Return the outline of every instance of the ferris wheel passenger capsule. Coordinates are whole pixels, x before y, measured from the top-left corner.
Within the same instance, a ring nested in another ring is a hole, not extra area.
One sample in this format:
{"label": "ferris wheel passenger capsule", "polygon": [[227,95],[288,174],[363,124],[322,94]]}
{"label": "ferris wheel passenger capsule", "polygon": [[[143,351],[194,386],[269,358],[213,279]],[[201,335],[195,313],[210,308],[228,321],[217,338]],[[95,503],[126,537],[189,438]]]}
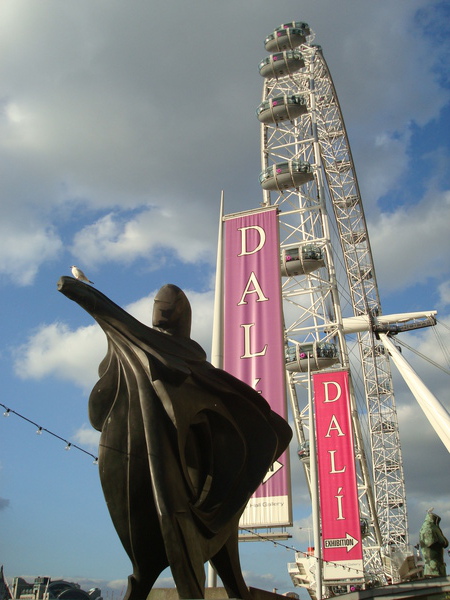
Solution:
{"label": "ferris wheel passenger capsule", "polygon": [[299,22],[295,23],[286,24],[276,29],[273,33],[266,37],[264,44],[267,51],[271,52],[296,48],[297,47],[306,42],[306,37],[311,33],[308,24]]}
{"label": "ferris wheel passenger capsule", "polygon": [[310,35],[312,32],[308,23],[299,21],[293,21],[291,22],[282,24],[281,26],[275,29],[275,31],[288,28],[297,28],[301,29],[305,31],[305,35]]}
{"label": "ferris wheel passenger capsule", "polygon": [[291,188],[297,188],[306,183],[313,180],[314,176],[311,165],[306,161],[289,161],[278,163],[271,165],[261,172],[259,179],[262,189],[276,191],[274,190],[282,191]]}
{"label": "ferris wheel passenger capsule", "polygon": [[281,275],[287,277],[308,274],[316,270],[325,265],[322,249],[318,246],[314,244],[307,244],[307,245],[292,247],[283,249],[281,255]]}
{"label": "ferris wheel passenger capsule", "polygon": [[303,114],[307,113],[308,110],[306,97],[302,95],[292,95],[290,96],[286,95],[271,98],[261,103],[256,110],[256,114],[260,122],[265,123],[276,123],[284,121],[292,121]]}
{"label": "ferris wheel passenger capsule", "polygon": [[261,76],[269,78],[277,78],[287,76],[295,73],[305,66],[305,64],[301,52],[294,50],[289,50],[269,55],[259,63],[259,71]]}
{"label": "ferris wheel passenger capsule", "polygon": [[336,344],[328,342],[321,342],[315,341],[315,342],[291,345],[286,348],[286,369],[291,372],[308,372],[319,371],[330,367],[339,362],[339,358]]}

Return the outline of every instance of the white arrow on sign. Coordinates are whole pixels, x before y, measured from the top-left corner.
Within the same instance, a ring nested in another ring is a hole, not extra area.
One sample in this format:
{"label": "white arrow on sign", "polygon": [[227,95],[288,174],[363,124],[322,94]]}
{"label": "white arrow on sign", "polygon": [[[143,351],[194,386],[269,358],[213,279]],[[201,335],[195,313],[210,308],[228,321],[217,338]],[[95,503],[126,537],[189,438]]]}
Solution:
{"label": "white arrow on sign", "polygon": [[271,477],[283,467],[283,464],[278,461],[275,461],[266,474],[264,478],[262,483],[266,483]]}
{"label": "white arrow on sign", "polygon": [[324,539],[324,548],[338,548],[345,547],[348,552],[355,546],[360,542],[358,540],[349,534],[347,532],[345,538]]}

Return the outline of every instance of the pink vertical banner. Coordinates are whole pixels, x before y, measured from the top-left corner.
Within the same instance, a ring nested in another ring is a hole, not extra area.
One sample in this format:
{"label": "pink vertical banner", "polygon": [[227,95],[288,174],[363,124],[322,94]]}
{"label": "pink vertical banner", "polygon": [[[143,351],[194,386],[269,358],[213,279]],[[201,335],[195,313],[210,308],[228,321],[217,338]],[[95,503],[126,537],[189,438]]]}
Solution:
{"label": "pink vertical banner", "polygon": [[[319,489],[322,536],[323,543],[324,579],[335,579],[361,576],[363,570],[362,559],[362,541],[359,508],[351,415],[348,371],[337,371],[313,374]],[[329,576],[327,578],[327,564]]]}
{"label": "pink vertical banner", "polygon": [[[272,208],[225,217],[224,332],[224,369],[243,381],[263,395],[274,411],[286,418],[285,370],[283,336],[279,239],[277,209]],[[251,498],[241,520],[241,527],[265,527],[290,525],[292,520],[290,495],[289,456],[286,451],[272,467],[261,485]]]}

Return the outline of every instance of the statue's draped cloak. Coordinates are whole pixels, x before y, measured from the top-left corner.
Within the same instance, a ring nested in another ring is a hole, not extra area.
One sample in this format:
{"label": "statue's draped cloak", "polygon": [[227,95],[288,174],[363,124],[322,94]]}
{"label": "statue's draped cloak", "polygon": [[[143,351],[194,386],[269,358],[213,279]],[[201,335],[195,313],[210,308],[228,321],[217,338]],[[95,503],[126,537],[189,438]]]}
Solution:
{"label": "statue's draped cloak", "polygon": [[[208,363],[203,349],[192,339],[172,336],[142,324],[98,291],[66,276],[59,281],[60,291],[79,304],[94,317],[107,336],[108,351],[99,368],[99,379],[89,397],[89,414],[92,425],[101,432],[99,455],[100,476],[105,497],[112,519],[124,546],[131,559],[153,540],[160,541],[167,555],[161,558],[161,567],[184,561],[201,565],[219,550],[222,543],[221,534],[233,519],[240,516],[247,502],[272,464],[288,445],[292,434],[290,427],[257,392],[236,378]],[[190,544],[196,536],[201,536],[203,544]]]}

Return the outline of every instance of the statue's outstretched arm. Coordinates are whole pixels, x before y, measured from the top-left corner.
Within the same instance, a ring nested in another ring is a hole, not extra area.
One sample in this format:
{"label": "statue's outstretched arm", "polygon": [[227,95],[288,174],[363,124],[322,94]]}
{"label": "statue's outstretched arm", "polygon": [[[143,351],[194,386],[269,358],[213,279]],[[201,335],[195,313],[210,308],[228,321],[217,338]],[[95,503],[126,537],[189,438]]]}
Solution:
{"label": "statue's outstretched arm", "polygon": [[100,291],[74,278],[67,276],[62,276],[57,283],[57,289],[68,298],[80,305],[87,312],[104,328],[104,324],[108,323],[116,329],[130,335],[138,337],[142,337],[142,331],[144,327],[146,335],[158,334],[155,331],[140,322],[116,304]]}

